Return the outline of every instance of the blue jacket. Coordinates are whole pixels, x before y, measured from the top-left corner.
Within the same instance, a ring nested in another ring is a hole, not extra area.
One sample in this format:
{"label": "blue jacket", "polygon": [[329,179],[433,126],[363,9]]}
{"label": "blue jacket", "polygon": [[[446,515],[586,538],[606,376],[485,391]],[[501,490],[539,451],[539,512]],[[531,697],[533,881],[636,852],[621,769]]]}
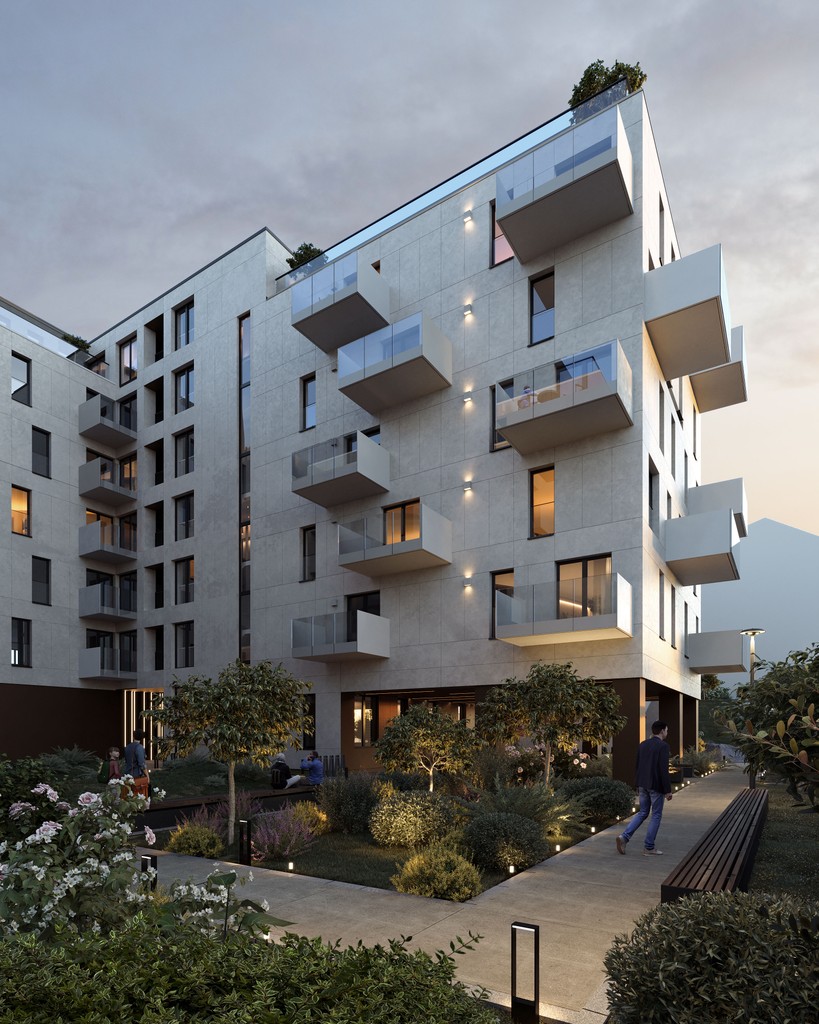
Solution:
{"label": "blue jacket", "polygon": [[641,743],[638,749],[636,772],[636,787],[665,794],[671,793],[671,787],[669,775],[669,765],[670,749],[667,743],[658,736],[653,736]]}
{"label": "blue jacket", "polygon": [[312,785],[318,785],[323,782],[324,774],[324,767],[320,758],[311,759],[305,757],[301,762],[301,769],[307,772],[307,781]]}

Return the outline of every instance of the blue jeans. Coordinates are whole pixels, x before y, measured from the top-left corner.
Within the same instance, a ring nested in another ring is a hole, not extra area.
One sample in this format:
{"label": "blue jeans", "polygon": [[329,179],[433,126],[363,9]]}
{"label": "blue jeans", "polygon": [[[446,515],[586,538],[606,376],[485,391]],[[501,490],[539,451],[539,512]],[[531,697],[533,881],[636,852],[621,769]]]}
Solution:
{"label": "blue jeans", "polygon": [[651,816],[644,844],[646,850],[654,849],[656,837],[660,826],[665,798],[664,794],[660,792],[646,789],[640,787],[638,791],[640,804],[639,810],[622,834],[622,838],[628,842],[639,827],[651,813]]}

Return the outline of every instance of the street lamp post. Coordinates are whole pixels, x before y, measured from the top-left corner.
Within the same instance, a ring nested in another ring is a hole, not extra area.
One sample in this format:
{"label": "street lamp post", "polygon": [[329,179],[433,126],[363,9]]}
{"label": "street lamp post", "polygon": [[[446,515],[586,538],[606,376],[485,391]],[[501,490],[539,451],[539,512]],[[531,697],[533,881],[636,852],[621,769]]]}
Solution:
{"label": "street lamp post", "polygon": [[[765,629],[753,627],[741,630],[741,635],[750,637],[750,660],[749,687],[753,687],[755,680],[756,659],[755,650],[755,641],[756,637],[765,633]],[[749,788],[755,789],[755,773],[749,765]]]}

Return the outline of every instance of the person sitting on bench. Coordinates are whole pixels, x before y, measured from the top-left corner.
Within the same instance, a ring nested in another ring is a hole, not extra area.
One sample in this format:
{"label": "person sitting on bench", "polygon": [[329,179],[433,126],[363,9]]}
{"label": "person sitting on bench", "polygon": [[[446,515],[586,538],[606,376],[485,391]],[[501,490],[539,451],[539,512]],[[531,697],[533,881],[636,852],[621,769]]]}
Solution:
{"label": "person sitting on bench", "polygon": [[317,751],[315,750],[301,761],[301,769],[306,772],[306,780],[307,784],[315,786],[319,785],[323,782],[324,774],[324,768],[322,760]]}

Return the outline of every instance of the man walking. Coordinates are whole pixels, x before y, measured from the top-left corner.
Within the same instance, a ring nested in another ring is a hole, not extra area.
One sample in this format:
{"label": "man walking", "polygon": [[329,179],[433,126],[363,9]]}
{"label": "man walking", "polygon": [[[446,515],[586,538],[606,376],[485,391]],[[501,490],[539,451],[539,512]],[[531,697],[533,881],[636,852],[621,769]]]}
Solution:
{"label": "man walking", "polygon": [[642,742],[638,749],[636,779],[640,804],[639,810],[621,835],[616,837],[617,853],[625,854],[628,841],[647,817],[651,815],[643,851],[645,856],[657,856],[663,853],[654,846],[661,821],[664,800],[671,800],[672,796],[669,775],[669,762],[670,750],[666,741],[668,726],[665,722],[655,721],[652,726],[652,737]]}

